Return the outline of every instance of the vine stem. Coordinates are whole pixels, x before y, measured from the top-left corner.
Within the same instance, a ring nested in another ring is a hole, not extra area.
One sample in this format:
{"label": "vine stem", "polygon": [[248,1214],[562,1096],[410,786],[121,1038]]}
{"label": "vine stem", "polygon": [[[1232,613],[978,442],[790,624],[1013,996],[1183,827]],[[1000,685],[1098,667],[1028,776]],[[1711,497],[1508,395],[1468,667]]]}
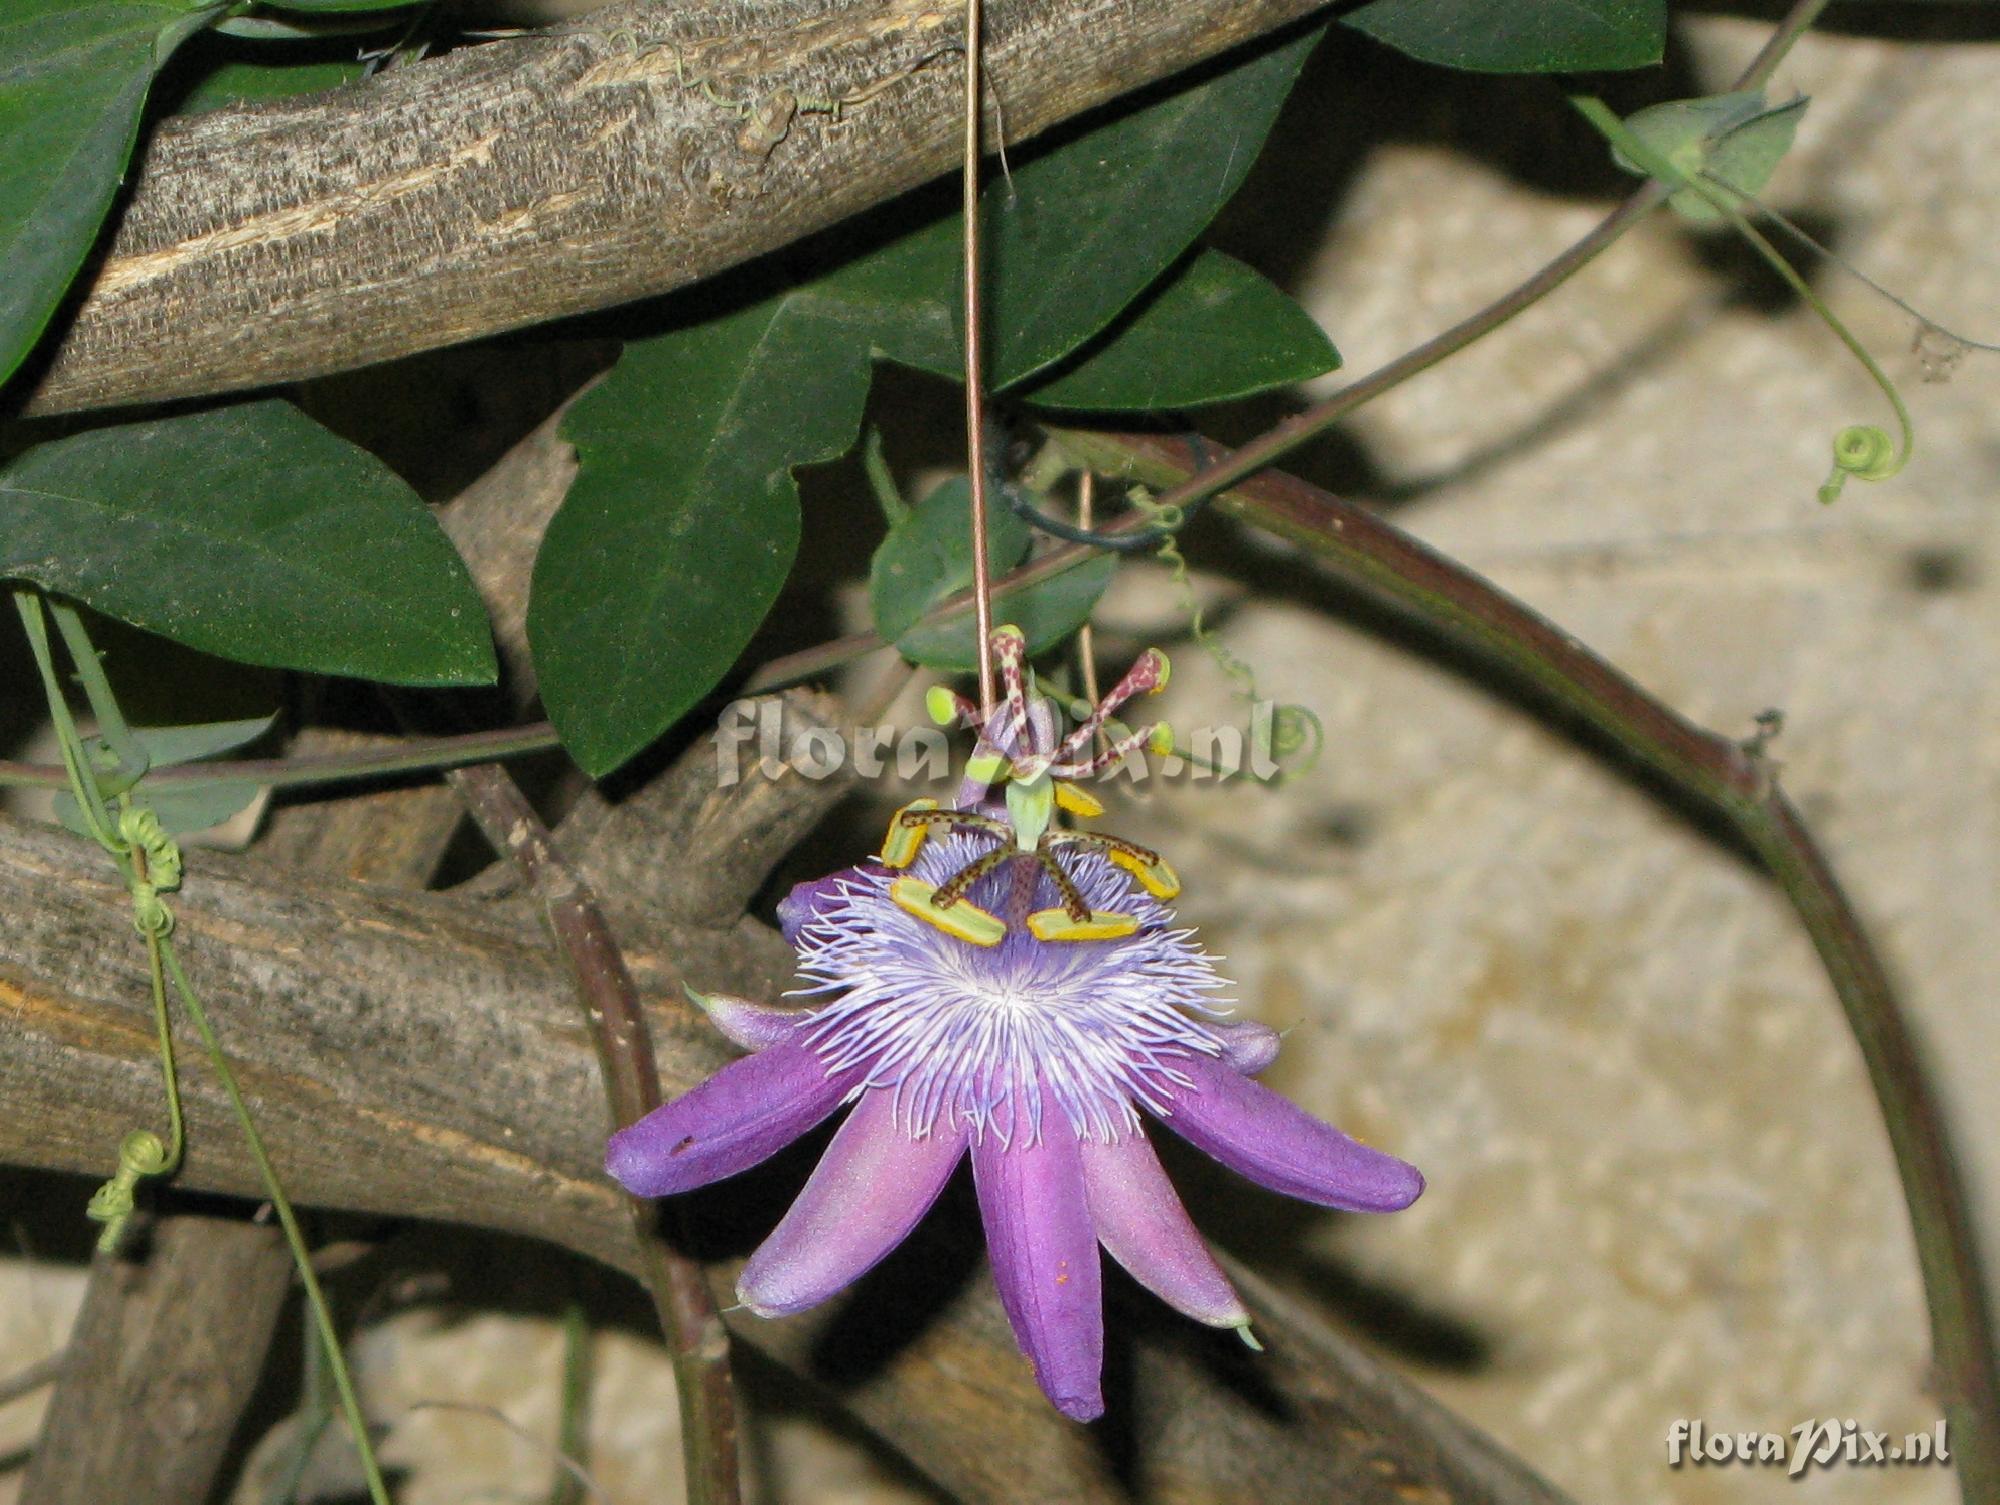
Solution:
{"label": "vine stem", "polygon": [[[505,770],[491,764],[450,771],[448,780],[491,845],[515,866],[542,909],[543,917],[570,970],[598,1060],[615,1128],[635,1122],[661,1104],[662,1091],[649,1032],[637,990],[612,931],[588,885],[558,850],[550,833]],[[713,1303],[701,1265],[665,1242],[656,1230],[653,1204],[624,1193],[645,1282],[665,1338],[677,1380],[687,1496],[692,1505],[736,1505],[741,1496],[740,1464],[728,1334]]]}
{"label": "vine stem", "polygon": [[[1667,199],[1669,190],[1657,181],[1647,181],[1582,238],[1507,293],[1445,331],[1277,425],[1225,458],[1204,466],[1156,499],[1162,507],[1188,507],[1220,492],[1334,426],[1362,406],[1493,332],[1567,282]],[[1734,92],[1763,85],[1830,0],[1798,0],[1732,86]]]}
{"label": "vine stem", "polygon": [[[321,786],[408,773],[437,772],[456,766],[484,763],[559,749],[561,741],[552,725],[545,721],[518,727],[390,742],[349,752],[291,758],[215,760],[159,768],[146,774],[148,788],[193,787],[218,783],[252,783],[273,788]],[[0,760],[0,785],[65,788],[69,780],[64,768]]]}
{"label": "vine stem", "polygon": [[991,716],[996,700],[995,670],[990,640],[993,626],[991,565],[987,544],[987,477],[983,389],[982,246],[979,194],[982,109],[982,0],[965,0],[964,148],[962,174],[964,373],[976,651],[982,723]]}
{"label": "vine stem", "polygon": [[[1826,856],[1755,743],[1741,745],[1688,721],[1525,604],[1361,507],[1278,472],[1267,472],[1218,497],[1216,505],[1234,518],[1306,548],[1339,577],[1399,607],[1420,624],[1518,675],[1535,690],[1728,823],[1783,890],[1820,957],[1860,1052],[1886,1128],[1905,1196],[1929,1310],[1931,1337],[1964,1501],[1981,1505],[2000,1499],[2000,1357],[1971,1212],[1942,1109],[1889,974]],[[1154,486],[1195,472],[1213,445],[1157,436],[1065,433],[1059,439],[1083,463]]]}
{"label": "vine stem", "polygon": [[332,1317],[299,1222],[226,1057],[195,992],[185,974],[171,940],[162,935],[158,945],[184,1010],[200,1037],[263,1182],[267,1196],[278,1217],[306,1297],[348,1428],[353,1436],[373,1505],[391,1505],[388,1489],[366,1429],[365,1419]]}

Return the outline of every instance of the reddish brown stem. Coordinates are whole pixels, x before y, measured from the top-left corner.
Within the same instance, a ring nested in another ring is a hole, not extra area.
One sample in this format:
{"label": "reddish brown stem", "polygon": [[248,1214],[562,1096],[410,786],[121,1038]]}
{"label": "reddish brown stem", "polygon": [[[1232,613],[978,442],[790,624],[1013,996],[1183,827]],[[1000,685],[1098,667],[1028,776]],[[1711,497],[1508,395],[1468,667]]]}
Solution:
{"label": "reddish brown stem", "polygon": [[[1821,848],[1757,751],[1687,721],[1570,635],[1487,581],[1357,505],[1283,474],[1266,470],[1219,497],[1220,510],[1310,550],[1333,574],[1396,606],[1414,620],[1519,675],[1563,711],[1585,722],[1678,791],[1724,819],[1781,886],[1822,959],[1862,1057],[1888,1133],[1906,1199],[1929,1308],[1933,1346],[1963,1498],[1970,1505],[2000,1500],[2000,1356],[1971,1213],[1941,1105],[1886,968]],[[1064,434],[1064,447],[1094,466],[1157,486],[1193,472],[1217,453],[1212,443],[1154,435]]]}
{"label": "reddish brown stem", "polygon": [[[661,1104],[662,1092],[654,1052],[637,990],[620,949],[590,888],[557,849],[550,834],[504,769],[485,765],[453,771],[446,776],[491,844],[513,863],[539,904],[546,923],[572,975],[598,1057],[614,1127],[630,1124]],[[644,1274],[674,1366],[680,1403],[687,1498],[696,1505],[735,1505],[741,1495],[739,1451],[727,1335],[698,1262],[678,1252],[657,1235],[652,1203],[625,1197]]]}

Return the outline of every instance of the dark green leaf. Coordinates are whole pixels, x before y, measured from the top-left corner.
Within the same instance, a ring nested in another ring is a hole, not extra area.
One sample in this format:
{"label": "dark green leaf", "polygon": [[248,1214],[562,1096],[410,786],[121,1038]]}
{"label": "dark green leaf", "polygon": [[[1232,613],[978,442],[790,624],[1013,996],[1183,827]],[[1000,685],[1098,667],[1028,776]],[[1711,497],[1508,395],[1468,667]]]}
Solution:
{"label": "dark green leaf", "polygon": [[[1064,357],[1109,322],[1179,257],[1241,184],[1319,32],[1314,31],[1134,112],[1117,117],[1015,167],[1011,182],[997,174],[982,197],[988,266],[987,353],[989,379],[997,391]],[[878,350],[893,360],[953,377],[961,372],[960,217],[954,214],[835,272],[824,284],[829,293],[876,309]]]}
{"label": "dark green leaf", "polygon": [[365,12],[410,8],[424,0],[261,0],[266,9],[306,13]]}
{"label": "dark green leaf", "polygon": [[196,114],[231,105],[322,91],[355,81],[364,75],[365,65],[358,61],[277,62],[266,64],[239,60],[227,62],[204,74],[179,101],[179,114]]}
{"label": "dark green leaf", "polygon": [[0,382],[12,374],[37,341],[98,234],[129,159],[148,89],[159,63],[205,16],[201,6],[180,0],[6,0],[0,11],[0,268]]}
{"label": "dark green leaf", "polygon": [[[965,477],[954,477],[936,488],[893,528],[873,557],[870,575],[870,604],[876,630],[888,642],[901,638],[934,604],[972,584],[974,569],[970,545],[970,485]],[[989,506],[987,524],[988,556],[995,573],[1011,570],[1026,554],[1032,540],[1026,524],[994,497]]]}
{"label": "dark green leaf", "polygon": [[[874,354],[956,377],[959,231],[956,217],[927,227],[812,283],[712,320],[633,344],[608,378],[573,408],[563,431],[579,447],[580,477],[546,535],[535,573],[528,626],[544,700],[568,750],[596,775],[622,764],[708,693],[741,652],[781,590],[799,535],[793,467],[837,456],[854,442]],[[1078,138],[991,187],[993,374],[1001,384],[1050,363],[1096,332],[1176,258],[1240,182],[1315,37],[1305,36]],[[1080,623],[1114,567],[1106,559],[1027,592],[1015,610],[1034,642],[1048,642]],[[971,628],[918,637],[917,652],[942,663]]]}
{"label": "dark green leaf", "polygon": [[328,432],[285,403],[271,400],[178,417],[93,430],[35,447],[0,469],[0,505],[9,523],[0,540],[0,578],[23,579],[186,645],[241,662],[424,685],[490,683],[497,670],[483,608],[462,563],[420,499],[378,459]]}
{"label": "dark green leaf", "polygon": [[1471,71],[1506,73],[1581,72],[1640,68],[1659,63],[1664,50],[1667,0],[1374,0],[1340,17],[1344,23],[1421,61]]}
{"label": "dark green leaf", "polygon": [[714,320],[629,345],[611,376],[576,404],[562,426],[580,455],[581,473],[546,535],[535,566],[528,626],[543,699],[568,751],[591,774],[605,774],[635,754],[709,692],[744,648],[784,584],[797,546],[800,519],[793,467],[838,456],[854,442],[869,381],[867,332],[845,309],[803,292],[776,295]]}
{"label": "dark green leaf", "polygon": [[[1061,641],[1082,626],[1114,575],[1118,559],[1110,553],[1098,553],[1046,580],[997,592],[994,604],[994,621],[1018,625],[1026,636],[1030,653],[1037,655]],[[897,639],[896,646],[905,658],[922,665],[951,672],[970,672],[977,666],[974,653],[975,629],[971,612],[940,626],[918,626]]]}
{"label": "dark green leaf", "polygon": [[1044,384],[1030,387],[1023,395],[1037,405],[1070,409],[1141,410],[1190,407],[1230,399],[1319,376],[1339,365],[1339,354],[1323,332],[1293,300],[1253,270],[1218,252],[1204,250],[1124,314],[1100,341]]}

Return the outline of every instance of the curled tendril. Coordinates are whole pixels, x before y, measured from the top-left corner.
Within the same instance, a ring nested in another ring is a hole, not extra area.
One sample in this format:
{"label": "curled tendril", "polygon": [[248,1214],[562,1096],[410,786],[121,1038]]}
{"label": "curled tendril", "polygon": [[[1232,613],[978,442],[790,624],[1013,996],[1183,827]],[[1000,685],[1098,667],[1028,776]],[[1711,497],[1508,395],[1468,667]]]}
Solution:
{"label": "curled tendril", "polygon": [[1268,724],[1258,727],[1256,735],[1261,743],[1260,751],[1273,763],[1279,766],[1278,779],[1289,778],[1309,771],[1315,765],[1324,742],[1324,726],[1314,712],[1302,704],[1284,703],[1276,706]]}
{"label": "curled tendril", "polygon": [[[1188,522],[1189,510],[1155,503],[1144,489],[1134,488],[1127,500],[1147,517],[1149,531],[1157,531],[1160,540],[1155,557],[1167,564],[1190,620],[1190,636],[1239,687],[1239,693],[1254,705],[1261,699],[1254,670],[1207,628],[1204,609],[1192,589],[1188,563],[1178,546],[1178,532]],[[1304,705],[1283,703],[1275,706],[1267,724],[1253,717],[1253,735],[1259,752],[1275,767],[1269,781],[1275,783],[1309,770],[1317,758],[1324,732],[1318,717]],[[1283,766],[1304,754],[1303,760],[1290,767]]]}
{"label": "curled tendril", "polygon": [[135,927],[143,936],[165,937],[173,929],[174,917],[159,894],[178,888],[184,872],[179,847],[152,809],[142,806],[127,806],[118,814],[118,835],[134,858],[129,885]]}
{"label": "curled tendril", "polygon": [[92,1220],[106,1225],[97,1242],[98,1253],[115,1254],[122,1247],[136,1208],[136,1189],[141,1180],[167,1174],[174,1168],[174,1157],[158,1135],[149,1130],[135,1130],[124,1136],[120,1143],[117,1172],[91,1195],[85,1214]]}
{"label": "curled tendril", "polygon": [[1851,425],[1841,430],[1832,442],[1833,468],[1818,494],[1821,503],[1832,504],[1840,494],[1849,476],[1871,481],[1887,480],[1902,469],[1906,456],[1900,452],[1888,433],[1880,427],[1869,425]]}
{"label": "curled tendril", "polygon": [[135,805],[121,811],[118,823],[119,834],[132,850],[144,853],[148,881],[158,890],[171,891],[179,886],[183,871],[181,854],[177,844],[161,824],[155,811],[148,807]]}

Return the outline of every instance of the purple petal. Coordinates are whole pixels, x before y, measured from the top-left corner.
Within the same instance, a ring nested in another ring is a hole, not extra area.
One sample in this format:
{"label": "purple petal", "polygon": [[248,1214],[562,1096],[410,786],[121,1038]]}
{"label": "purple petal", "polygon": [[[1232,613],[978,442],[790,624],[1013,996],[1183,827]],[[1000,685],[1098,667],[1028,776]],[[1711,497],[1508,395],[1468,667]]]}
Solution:
{"label": "purple petal", "polygon": [[1201,1239],[1143,1132],[1135,1129],[1117,1142],[1084,1141],[1080,1148],[1086,1200],[1098,1240],[1133,1277],[1180,1312],[1215,1327],[1244,1327],[1249,1321],[1247,1310]]}
{"label": "purple petal", "polygon": [[851,1074],[830,1074],[816,1054],[799,1044],[785,1043],[728,1064],[704,1082],[610,1137],[605,1169],[629,1191],[642,1196],[662,1196],[686,1191],[743,1171],[777,1152],[831,1114],[853,1082]]}
{"label": "purple petal", "polygon": [[894,1249],[932,1206],[964,1153],[967,1136],[939,1131],[913,1140],[897,1116],[893,1090],[865,1091],[789,1211],[747,1264],[736,1285],[739,1298],[761,1317],[808,1310],[852,1283]]}
{"label": "purple petal", "polygon": [[1247,1076],[1259,1075],[1275,1061],[1280,1047],[1280,1037],[1278,1032],[1258,1022],[1247,1020],[1208,1021],[1204,1027],[1218,1038],[1222,1047],[1222,1060],[1236,1071]]}
{"label": "purple petal", "polygon": [[1270,1189],[1311,1203],[1355,1211],[1394,1211],[1410,1205],[1424,1189],[1422,1174],[1405,1162],[1359,1143],[1217,1060],[1192,1055],[1175,1064],[1193,1080],[1193,1088],[1176,1087],[1170,1092],[1171,1113],[1164,1119],[1175,1132],[1228,1167]]}
{"label": "purple petal", "polygon": [[991,1131],[973,1144],[972,1157],[976,1188],[998,1290],[1018,1343],[1031,1361],[1040,1387],[1063,1414],[1079,1422],[1094,1419],[1104,1412],[1101,1385],[1103,1334],[1099,1256],[1085,1197],[1079,1141],[1061,1113],[1051,1110],[1042,1115],[1042,1138],[1030,1144],[1022,1133],[1007,1147]]}
{"label": "purple petal", "polygon": [[760,1051],[788,1040],[799,1026],[811,1016],[811,1011],[777,1007],[726,994],[703,994],[688,987],[689,997],[731,1042],[748,1051]]}
{"label": "purple petal", "polygon": [[796,947],[800,932],[823,912],[838,896],[838,887],[863,871],[882,871],[879,864],[865,863],[859,867],[840,870],[825,877],[796,884],[777,907],[777,916],[784,941]]}

